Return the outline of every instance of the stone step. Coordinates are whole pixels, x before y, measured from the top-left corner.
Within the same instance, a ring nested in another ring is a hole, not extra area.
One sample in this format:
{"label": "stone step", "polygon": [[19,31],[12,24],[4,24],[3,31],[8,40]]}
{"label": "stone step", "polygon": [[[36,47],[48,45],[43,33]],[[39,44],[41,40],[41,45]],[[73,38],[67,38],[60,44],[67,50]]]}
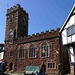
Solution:
{"label": "stone step", "polygon": [[24,73],[11,73],[13,74],[9,74],[12,75],[24,75]]}
{"label": "stone step", "polygon": [[70,74],[64,74],[67,75],[72,75]]}

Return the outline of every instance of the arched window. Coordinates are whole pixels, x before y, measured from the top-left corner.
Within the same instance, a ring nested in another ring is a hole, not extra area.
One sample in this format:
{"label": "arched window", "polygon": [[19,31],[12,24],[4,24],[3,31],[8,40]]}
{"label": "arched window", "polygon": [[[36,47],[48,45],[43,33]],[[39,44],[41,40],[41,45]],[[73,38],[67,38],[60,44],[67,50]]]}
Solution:
{"label": "arched window", "polygon": [[11,50],[10,53],[10,57],[13,57],[14,53],[15,52]]}
{"label": "arched window", "polygon": [[47,43],[43,43],[41,47],[41,55],[43,58],[43,53],[42,50],[45,50],[45,56],[44,54],[45,57],[49,57],[49,47]]}
{"label": "arched window", "polygon": [[14,22],[13,21],[13,15],[11,15],[10,18],[10,23]]}
{"label": "arched window", "polygon": [[35,47],[32,43],[32,45],[30,45],[29,52],[29,57],[34,58],[35,56]]}
{"label": "arched window", "polygon": [[21,59],[25,57],[25,49],[22,45],[19,50],[19,58]]}
{"label": "arched window", "polygon": [[22,23],[24,26],[26,22],[24,16],[22,19]]}

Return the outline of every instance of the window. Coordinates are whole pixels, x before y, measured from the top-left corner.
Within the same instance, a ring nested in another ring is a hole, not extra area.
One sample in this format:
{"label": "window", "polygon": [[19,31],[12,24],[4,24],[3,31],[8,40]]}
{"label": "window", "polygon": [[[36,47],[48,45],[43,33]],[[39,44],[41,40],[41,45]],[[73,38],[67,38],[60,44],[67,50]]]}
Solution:
{"label": "window", "polygon": [[22,20],[22,24],[25,25],[25,18],[23,16]]}
{"label": "window", "polygon": [[6,53],[5,58],[7,58],[7,54]]}
{"label": "window", "polygon": [[56,64],[52,62],[50,63],[48,63],[48,68],[53,69],[57,68],[56,67]]}
{"label": "window", "polygon": [[13,15],[11,15],[10,18],[10,23],[14,22],[13,21]]}
{"label": "window", "polygon": [[13,51],[10,51],[10,57],[14,56],[13,55]]}
{"label": "window", "polygon": [[21,59],[25,58],[25,49],[22,45],[19,50],[19,58]]}
{"label": "window", "polygon": [[45,50],[46,51],[44,56],[47,57],[49,57],[49,47],[47,43],[43,43],[41,49],[41,54],[43,58],[43,54],[42,50]]}
{"label": "window", "polygon": [[75,25],[72,26],[67,29],[67,36],[69,36],[75,33]]}
{"label": "window", "polygon": [[74,34],[75,32],[75,26],[72,26],[71,29],[71,33]]}
{"label": "window", "polygon": [[9,33],[9,38],[8,36],[9,40],[9,43],[12,44],[13,42],[14,37],[15,39],[16,33],[15,35],[15,30],[11,30]]}
{"label": "window", "polygon": [[29,49],[29,57],[34,58],[35,56],[35,46],[32,44]]}

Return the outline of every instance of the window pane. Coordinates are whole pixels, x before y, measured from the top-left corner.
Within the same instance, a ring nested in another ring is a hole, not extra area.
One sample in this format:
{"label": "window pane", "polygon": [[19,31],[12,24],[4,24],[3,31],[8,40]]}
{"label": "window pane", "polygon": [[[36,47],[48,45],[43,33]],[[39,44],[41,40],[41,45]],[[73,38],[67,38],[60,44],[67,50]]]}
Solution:
{"label": "window pane", "polygon": [[21,54],[20,52],[20,58],[22,58],[22,50],[20,50]]}
{"label": "window pane", "polygon": [[24,48],[22,51],[23,52],[22,55],[23,53],[22,58],[24,58]]}
{"label": "window pane", "polygon": [[53,68],[55,68],[55,63],[53,63]]}
{"label": "window pane", "polygon": [[33,50],[31,48],[31,57],[33,57]]}
{"label": "window pane", "polygon": [[48,64],[48,68],[50,68],[49,63]]}
{"label": "window pane", "polygon": [[55,69],[55,63],[48,63],[48,68],[53,69]]}
{"label": "window pane", "polygon": [[35,56],[35,47],[34,49],[34,58]]}
{"label": "window pane", "polygon": [[[43,43],[41,49],[44,50],[45,50],[44,56],[47,57],[49,56],[49,51],[47,43]],[[43,56],[43,53],[40,54]],[[42,52],[42,51],[41,50],[41,52]]]}
{"label": "window pane", "polygon": [[35,46],[33,44],[30,46],[29,53],[29,57],[35,57]]}
{"label": "window pane", "polygon": [[34,48],[32,48],[32,57],[34,57]]}
{"label": "window pane", "polygon": [[71,33],[74,34],[75,32],[75,26],[72,26],[71,29]]}
{"label": "window pane", "polygon": [[10,18],[10,24],[13,20],[13,15],[11,15]]}
{"label": "window pane", "polygon": [[71,28],[68,28],[67,31],[67,36],[71,35]]}
{"label": "window pane", "polygon": [[22,50],[19,50],[19,58],[22,58],[23,57],[22,52]]}
{"label": "window pane", "polygon": [[19,58],[21,58],[21,51],[19,49]]}
{"label": "window pane", "polygon": [[[46,56],[46,52],[42,54],[44,55],[45,56]],[[44,50],[46,50],[46,46],[44,46]]]}
{"label": "window pane", "polygon": [[44,49],[42,46],[42,51]]}
{"label": "window pane", "polygon": [[49,49],[47,45],[47,56],[49,56]]}
{"label": "window pane", "polygon": [[52,68],[52,63],[50,63],[50,68]]}
{"label": "window pane", "polygon": [[31,57],[31,49],[29,49],[29,57]]}
{"label": "window pane", "polygon": [[42,58],[43,56],[43,52],[41,52]]}

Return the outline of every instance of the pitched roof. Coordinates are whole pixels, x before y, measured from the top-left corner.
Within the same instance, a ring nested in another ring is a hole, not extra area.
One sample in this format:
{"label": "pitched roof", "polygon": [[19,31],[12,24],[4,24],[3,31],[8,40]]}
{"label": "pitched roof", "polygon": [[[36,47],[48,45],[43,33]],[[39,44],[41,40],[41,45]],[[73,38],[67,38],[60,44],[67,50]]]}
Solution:
{"label": "pitched roof", "polygon": [[59,32],[63,32],[62,31],[69,19],[75,8],[75,4],[74,4],[67,18],[59,31]]}

